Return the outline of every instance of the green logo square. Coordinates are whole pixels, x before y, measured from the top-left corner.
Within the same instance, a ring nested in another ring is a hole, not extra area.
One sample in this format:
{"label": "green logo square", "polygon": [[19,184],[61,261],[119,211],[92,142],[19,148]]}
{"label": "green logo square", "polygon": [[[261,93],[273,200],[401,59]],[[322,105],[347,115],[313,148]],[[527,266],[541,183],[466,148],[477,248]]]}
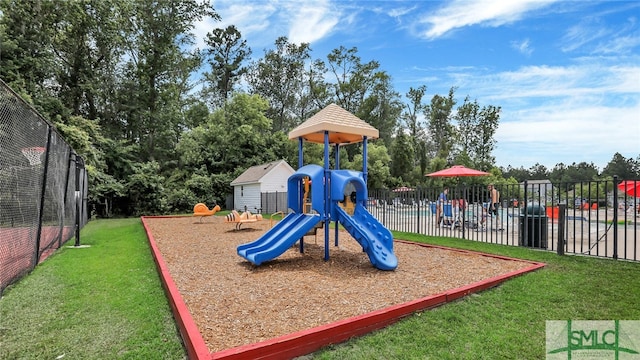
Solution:
{"label": "green logo square", "polygon": [[640,321],[634,320],[551,320],[546,322],[546,359],[554,360],[558,359],[613,359],[617,360],[640,359]]}

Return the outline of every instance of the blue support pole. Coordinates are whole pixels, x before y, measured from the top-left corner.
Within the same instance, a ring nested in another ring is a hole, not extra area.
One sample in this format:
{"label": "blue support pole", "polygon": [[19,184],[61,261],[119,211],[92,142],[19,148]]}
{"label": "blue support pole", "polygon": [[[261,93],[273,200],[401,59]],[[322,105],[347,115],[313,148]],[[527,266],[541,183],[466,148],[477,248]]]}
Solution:
{"label": "blue support pole", "polygon": [[367,138],[365,135],[363,138],[363,178],[365,185],[365,195],[364,200],[365,204],[364,206],[366,207],[368,203],[368,192],[367,190],[368,186],[367,182],[368,178],[368,169],[367,165],[368,161],[367,156]]}
{"label": "blue support pole", "polygon": [[298,164],[298,169],[302,167],[303,165],[303,138],[301,137],[299,137],[299,144],[298,155],[299,159]]}
{"label": "blue support pole", "polygon": [[325,232],[325,251],[324,260],[327,261],[329,260],[329,235],[330,213],[331,198],[330,197],[330,179],[329,156],[329,132],[325,130],[324,135],[324,192],[325,190],[324,198],[324,208],[325,212],[324,216],[325,222],[324,226]]}
{"label": "blue support pole", "polygon": [[[336,144],[334,150],[335,148],[335,170],[340,169],[340,154],[339,156],[340,145]],[[339,226],[338,220],[336,219],[336,225],[334,229],[334,246],[338,246]]]}
{"label": "blue support pole", "polygon": [[[299,156],[298,163],[298,169],[300,169],[303,165],[303,138],[299,136],[298,141],[299,145],[298,158]],[[302,212],[304,212],[304,207],[305,205],[303,199],[302,184],[300,183],[298,184],[299,192],[299,197],[298,201],[302,204]],[[299,240],[299,249],[300,253],[304,253],[304,236],[302,236]]]}

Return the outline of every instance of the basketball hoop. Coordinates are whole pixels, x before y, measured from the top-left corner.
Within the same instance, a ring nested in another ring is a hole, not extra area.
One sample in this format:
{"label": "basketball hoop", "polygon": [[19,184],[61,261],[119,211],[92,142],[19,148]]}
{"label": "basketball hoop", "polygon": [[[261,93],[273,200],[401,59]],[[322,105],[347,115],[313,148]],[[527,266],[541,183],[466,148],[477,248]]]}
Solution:
{"label": "basketball hoop", "polygon": [[41,164],[41,155],[44,153],[45,149],[44,147],[29,147],[27,148],[22,148],[21,151],[22,153],[27,159],[32,166]]}

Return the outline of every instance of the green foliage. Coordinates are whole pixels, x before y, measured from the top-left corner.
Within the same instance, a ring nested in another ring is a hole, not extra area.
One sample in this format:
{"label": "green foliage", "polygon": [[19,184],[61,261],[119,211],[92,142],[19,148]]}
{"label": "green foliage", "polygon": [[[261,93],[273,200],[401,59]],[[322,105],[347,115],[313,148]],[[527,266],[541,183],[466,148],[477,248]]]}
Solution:
{"label": "green foliage", "polygon": [[609,177],[618,176],[618,180],[623,180],[640,179],[640,154],[638,155],[638,159],[626,158],[620,154],[616,152],[613,156],[612,160],[605,167],[602,172],[602,176],[611,176]]}
{"label": "green foliage", "polygon": [[159,173],[160,167],[157,162],[146,162],[148,163],[136,164],[134,167],[134,171],[126,185],[128,198],[130,202],[128,208],[128,213],[135,216],[146,215],[157,215],[165,213],[167,209],[166,200],[164,192],[164,178]]}
{"label": "green foliage", "polygon": [[204,52],[211,71],[202,74],[207,84],[203,92],[211,99],[211,103],[217,106],[223,106],[229,98],[235,87],[247,70],[243,64],[251,56],[251,50],[247,45],[246,40],[242,40],[241,34],[233,24],[223,29],[217,28],[206,34],[205,44],[209,47]]}
{"label": "green foliage", "polygon": [[194,205],[202,201],[190,190],[186,188],[175,188],[167,191],[167,211],[174,214],[181,213],[187,213],[193,209]]}
{"label": "green foliage", "polygon": [[[264,57],[253,64],[247,75],[247,80],[252,94],[257,94],[268,100],[269,106],[266,115],[274,121],[274,130],[281,130],[287,132],[300,122],[299,116],[313,110],[318,110],[303,95],[313,93],[308,87],[311,82],[312,75],[306,72],[305,64],[310,58],[310,47],[308,43],[296,44],[290,43],[286,37],[279,37],[275,42],[275,49],[266,51]],[[317,81],[315,86],[322,86]]]}
{"label": "green foliage", "polygon": [[[392,179],[390,172],[389,164],[391,160],[387,149],[382,141],[368,143],[367,148],[368,153],[367,160],[367,169],[368,175],[367,184],[370,189],[379,189],[389,187]],[[350,168],[359,171],[361,171],[363,167],[363,156],[361,153],[354,156],[354,161],[349,164]]]}
{"label": "green foliage", "polygon": [[457,158],[461,157],[466,160],[469,160],[468,166],[482,170],[486,170],[493,166],[495,159],[491,154],[495,147],[495,143],[494,135],[498,127],[499,120],[500,108],[493,106],[480,107],[477,101],[471,102],[467,95],[462,105],[458,108],[455,116],[458,126],[456,130],[458,142],[458,154]]}
{"label": "green foliage", "polygon": [[401,179],[405,183],[410,180],[411,172],[414,167],[414,151],[411,140],[408,136],[404,134],[404,130],[400,129],[393,142],[391,150],[392,155],[391,168],[390,170],[391,176]]}
{"label": "green foliage", "polygon": [[588,182],[575,185],[574,189],[574,193],[577,198],[582,198],[590,200],[597,199],[606,199],[606,194],[613,189],[613,181],[605,181],[603,182]]}
{"label": "green foliage", "polygon": [[433,96],[430,107],[425,111],[428,119],[428,127],[433,143],[435,156],[448,160],[452,149],[454,145],[455,135],[455,129],[451,123],[453,107],[456,102],[454,96],[455,88],[451,88],[447,97],[445,97],[437,94]]}

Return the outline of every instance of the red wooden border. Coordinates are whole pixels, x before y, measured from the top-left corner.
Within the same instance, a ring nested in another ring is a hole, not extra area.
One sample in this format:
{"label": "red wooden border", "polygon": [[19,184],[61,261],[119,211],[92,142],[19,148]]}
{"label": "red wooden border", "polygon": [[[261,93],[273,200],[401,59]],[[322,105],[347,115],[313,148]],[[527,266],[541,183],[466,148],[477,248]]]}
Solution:
{"label": "red wooden border", "polygon": [[[457,249],[402,240],[394,241],[425,247],[436,248],[531,264],[525,268],[450,290],[443,293],[430,296],[365,314],[338,321],[333,323],[285,335],[257,343],[245,345],[212,353],[210,353],[165,264],[145,221],[145,217],[141,217],[161,279],[173,311],[190,359],[221,359],[230,360],[253,359],[275,359],[290,358],[311,353],[328,345],[342,342],[354,337],[363,335],[387,326],[415,312],[435,307],[479,291],[494,287],[511,278],[544,267],[542,263],[467,250]],[[158,216],[155,218],[167,218],[173,216]]]}
{"label": "red wooden border", "polygon": [[149,229],[144,217],[140,217],[148,238],[152,254],[166,294],[171,307],[185,346],[189,359],[210,359],[210,354],[207,346],[172,278],[158,248],[154,238]]}

